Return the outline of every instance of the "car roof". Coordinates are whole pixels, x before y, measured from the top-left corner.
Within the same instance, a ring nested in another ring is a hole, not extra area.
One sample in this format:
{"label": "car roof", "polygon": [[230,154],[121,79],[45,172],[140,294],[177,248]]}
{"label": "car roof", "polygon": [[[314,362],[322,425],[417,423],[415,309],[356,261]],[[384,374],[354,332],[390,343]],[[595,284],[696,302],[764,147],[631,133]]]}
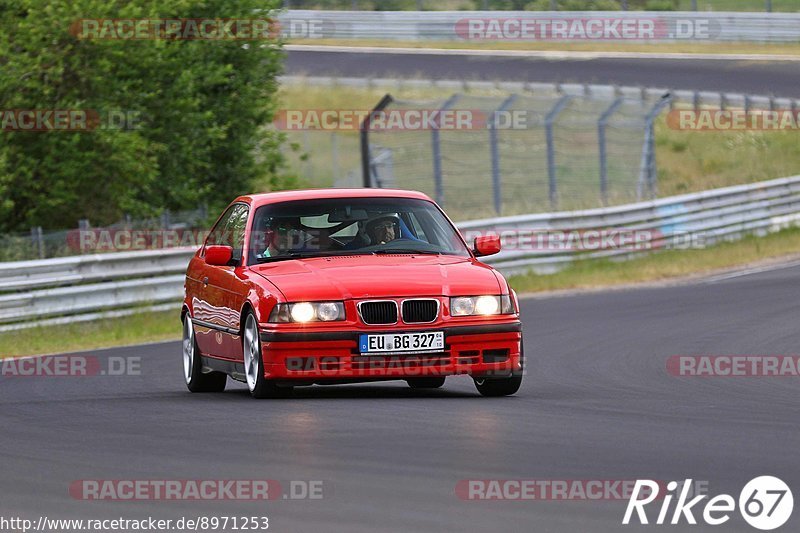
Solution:
{"label": "car roof", "polygon": [[234,201],[244,201],[255,207],[279,202],[316,199],[359,198],[408,198],[432,201],[430,197],[423,193],[416,191],[394,189],[360,188],[328,188],[326,189],[313,189],[291,190],[241,196]]}

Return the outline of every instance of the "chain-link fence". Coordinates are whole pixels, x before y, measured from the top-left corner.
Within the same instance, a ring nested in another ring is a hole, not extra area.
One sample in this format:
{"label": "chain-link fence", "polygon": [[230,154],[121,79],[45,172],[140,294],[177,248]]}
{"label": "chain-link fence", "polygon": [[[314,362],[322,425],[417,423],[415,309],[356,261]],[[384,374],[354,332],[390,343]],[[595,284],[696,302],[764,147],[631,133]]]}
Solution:
{"label": "chain-link fence", "polygon": [[795,0],[283,0],[284,7],[292,9],[315,9],[365,11],[394,11],[398,10],[435,11],[484,10],[576,11],[595,10],[605,11],[630,10],[667,11],[733,11],[800,12],[800,4]]}
{"label": "chain-link fence", "polygon": [[[455,94],[446,99],[422,102],[393,99],[379,111],[384,123],[370,126],[365,133],[369,152],[369,178],[371,186],[414,189],[428,193],[457,218],[463,219],[593,207],[630,202],[652,197],[656,194],[654,147],[651,136],[653,121],[669,99],[642,92],[639,98],[615,93],[613,89],[597,92],[589,91],[566,93],[554,85],[550,91],[492,97]],[[431,120],[427,127],[382,127],[392,123],[405,125],[436,112],[439,121]],[[454,123],[460,117],[466,122]]]}
{"label": "chain-link fence", "polygon": [[[360,140],[358,128],[364,120],[352,120],[349,127],[334,124],[329,130],[307,125],[285,132],[290,142],[285,144],[292,170],[302,178],[304,187],[391,187],[420,190],[441,202],[456,220],[620,205],[659,196],[655,122],[662,142],[671,130],[704,131],[701,119],[715,117],[718,111],[732,110],[734,116],[756,117],[765,110],[777,110],[779,116],[800,124],[798,100],[767,96],[600,85],[590,85],[448,80],[410,80],[312,77],[285,79],[285,83],[330,87],[381,88],[395,96],[384,99],[384,124],[374,124]],[[413,122],[412,118],[439,111],[466,113],[473,123],[466,128],[445,124],[438,128]],[[681,109],[710,111],[692,115],[686,127],[675,122]],[[427,100],[408,100],[403,94],[421,94],[430,95]],[[350,109],[327,109],[341,119]],[[776,125],[764,131],[782,129]]]}
{"label": "chain-link fence", "polygon": [[0,234],[0,261],[17,261],[79,255],[87,253],[98,253],[155,248],[165,248],[196,244],[216,214],[209,214],[205,206],[201,206],[196,209],[177,212],[163,211],[160,216],[146,219],[135,219],[127,217],[113,224],[99,228],[92,226],[89,220],[81,220],[77,228],[62,230],[44,230],[40,227],[32,227],[29,232]]}

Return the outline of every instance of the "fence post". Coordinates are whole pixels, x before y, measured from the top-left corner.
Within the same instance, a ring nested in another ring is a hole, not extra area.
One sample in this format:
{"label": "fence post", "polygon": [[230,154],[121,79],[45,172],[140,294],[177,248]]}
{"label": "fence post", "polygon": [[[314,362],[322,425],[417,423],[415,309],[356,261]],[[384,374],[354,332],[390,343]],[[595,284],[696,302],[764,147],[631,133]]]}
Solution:
{"label": "fence post", "polygon": [[43,231],[41,226],[31,228],[31,237],[32,243],[36,248],[40,259],[45,259],[45,250],[43,238]]}
{"label": "fence post", "polygon": [[489,128],[493,191],[495,212],[499,216],[502,210],[502,184],[500,170],[497,127],[498,126],[499,114],[507,110],[517,98],[517,94],[513,94],[501,103],[501,104],[493,113],[492,118],[486,123]]}
{"label": "fence post", "polygon": [[332,166],[334,182],[335,183],[340,179],[339,159],[339,141],[337,133],[335,131],[331,133]]}
{"label": "fence post", "polygon": [[391,94],[386,94],[373,109],[370,113],[362,122],[360,128],[360,139],[363,187],[368,188],[373,187],[372,179],[369,140],[369,132],[372,116],[386,108],[393,100]]}
{"label": "fence post", "polygon": [[[444,205],[444,193],[441,160],[440,134],[439,130],[438,117],[433,123],[431,132],[431,136],[434,178],[435,194],[435,201],[441,205]],[[459,94],[454,94],[439,108],[438,112],[446,111],[455,103],[460,96]]]}
{"label": "fence post", "polygon": [[600,163],[600,190],[602,204],[606,205],[608,200],[607,193],[608,186],[607,169],[607,157],[606,132],[607,122],[616,110],[620,107],[624,100],[624,97],[617,97],[611,105],[603,112],[598,121],[598,144]]}
{"label": "fence post", "polygon": [[555,209],[557,205],[557,193],[556,172],[555,153],[553,133],[553,126],[554,122],[560,113],[572,99],[572,95],[563,95],[556,103],[552,109],[547,114],[545,120],[545,127],[547,148],[548,184],[549,192],[549,199],[551,208]]}
{"label": "fence post", "polygon": [[666,93],[651,109],[647,114],[645,118],[645,137],[640,168],[640,174],[637,186],[637,199],[642,200],[644,186],[646,185],[651,198],[657,194],[657,174],[655,152],[655,145],[654,122],[663,109],[668,106],[671,98],[670,93]]}
{"label": "fence post", "polygon": [[691,5],[691,10],[693,11],[697,11],[698,7],[697,2],[697,0],[692,0]]}
{"label": "fence post", "polygon": [[311,165],[312,161],[310,144],[309,135],[309,130],[304,128],[302,133],[303,153],[304,157],[305,155],[305,159],[303,162],[305,168],[304,173],[304,178],[308,179],[312,178],[312,169]]}
{"label": "fence post", "polygon": [[765,8],[766,12],[772,12],[772,0],[765,0]]}

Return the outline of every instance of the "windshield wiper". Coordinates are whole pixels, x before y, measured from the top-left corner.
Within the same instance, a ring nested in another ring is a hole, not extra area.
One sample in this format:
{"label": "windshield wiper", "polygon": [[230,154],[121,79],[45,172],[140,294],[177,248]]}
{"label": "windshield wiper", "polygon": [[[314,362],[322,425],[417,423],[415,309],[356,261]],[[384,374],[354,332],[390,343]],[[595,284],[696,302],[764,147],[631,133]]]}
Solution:
{"label": "windshield wiper", "polygon": [[430,250],[404,249],[390,249],[382,249],[376,250],[372,253],[383,255],[388,254],[414,254],[437,255],[441,255],[442,252]]}
{"label": "windshield wiper", "polygon": [[257,259],[258,263],[262,263],[275,262],[284,260],[313,258],[322,257],[330,257],[356,255],[371,255],[375,253],[371,251],[362,251],[340,252],[333,251],[335,252],[288,252],[277,256],[261,258]]}
{"label": "windshield wiper", "polygon": [[260,258],[256,260],[260,263],[264,263],[280,261],[286,260],[308,258],[313,257],[317,257],[325,254],[315,253],[292,252],[288,252],[277,256]]}

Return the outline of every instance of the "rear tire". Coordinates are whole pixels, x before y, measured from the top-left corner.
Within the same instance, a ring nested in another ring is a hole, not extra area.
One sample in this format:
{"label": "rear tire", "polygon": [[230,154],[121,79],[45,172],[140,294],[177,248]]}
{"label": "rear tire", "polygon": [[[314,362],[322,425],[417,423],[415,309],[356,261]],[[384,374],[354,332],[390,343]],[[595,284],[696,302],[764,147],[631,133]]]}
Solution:
{"label": "rear tire", "polygon": [[477,389],[480,394],[485,397],[496,397],[512,395],[518,391],[522,382],[522,376],[518,375],[505,378],[475,378],[474,382]]}
{"label": "rear tire", "polygon": [[183,362],[185,382],[189,391],[194,393],[213,392],[220,392],[224,391],[227,380],[227,375],[220,372],[216,372],[202,373],[202,358],[198,348],[190,315],[186,312],[183,322]]}
{"label": "rear tire", "polygon": [[264,375],[264,366],[258,325],[254,314],[248,312],[245,316],[244,333],[242,337],[246,381],[252,397],[258,399],[291,397],[293,391],[292,387],[278,387],[273,380],[266,379]]}
{"label": "rear tire", "polygon": [[406,380],[409,386],[413,389],[433,389],[443,387],[446,377],[441,377],[410,378]]}

